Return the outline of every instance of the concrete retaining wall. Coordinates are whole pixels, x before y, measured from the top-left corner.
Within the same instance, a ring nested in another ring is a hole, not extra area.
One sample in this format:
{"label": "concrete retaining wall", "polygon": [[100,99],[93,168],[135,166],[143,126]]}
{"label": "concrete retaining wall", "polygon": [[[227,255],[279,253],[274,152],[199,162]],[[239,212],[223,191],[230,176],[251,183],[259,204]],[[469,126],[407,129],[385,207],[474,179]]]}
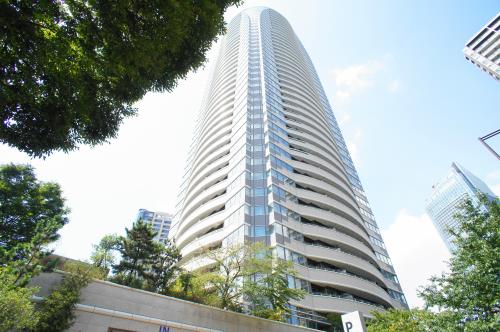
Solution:
{"label": "concrete retaining wall", "polygon": [[[294,332],[317,331],[310,329],[263,319],[219,309],[182,300],[135,289],[103,281],[96,280],[82,290],[81,303],[76,306],[76,322],[69,331],[88,332],[163,332],[210,331],[231,331],[244,332],[257,331],[280,332]],[[43,273],[32,280],[32,284],[42,287],[38,295],[43,297],[48,295],[51,289],[59,283],[62,277],[61,273]]]}

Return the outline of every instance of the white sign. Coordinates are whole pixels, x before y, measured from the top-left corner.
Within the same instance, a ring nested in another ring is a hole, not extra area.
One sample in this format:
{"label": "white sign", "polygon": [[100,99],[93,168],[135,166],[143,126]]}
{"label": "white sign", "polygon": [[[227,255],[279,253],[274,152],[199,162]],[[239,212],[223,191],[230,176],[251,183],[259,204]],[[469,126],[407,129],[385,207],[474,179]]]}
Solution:
{"label": "white sign", "polygon": [[355,311],[355,312],[348,313],[341,316],[344,332],[367,332],[365,323],[363,317],[359,311]]}

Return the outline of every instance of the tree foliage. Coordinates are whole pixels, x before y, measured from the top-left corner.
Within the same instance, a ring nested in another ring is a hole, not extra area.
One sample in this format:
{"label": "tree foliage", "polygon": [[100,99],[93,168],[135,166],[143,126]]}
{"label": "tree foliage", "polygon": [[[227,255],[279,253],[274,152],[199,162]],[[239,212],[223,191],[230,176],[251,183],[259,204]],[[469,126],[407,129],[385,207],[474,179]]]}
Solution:
{"label": "tree foliage", "polygon": [[453,253],[450,262],[450,272],[430,278],[431,284],[421,290],[420,295],[425,301],[428,307],[434,306],[455,312],[462,318],[466,330],[477,331],[498,331],[500,327],[500,204],[498,198],[494,200],[488,200],[485,196],[481,196],[480,203],[488,208],[481,208],[481,205],[475,204],[470,200],[465,201],[460,212],[456,217],[459,227],[450,230],[455,239],[456,249]]}
{"label": "tree foliage", "polygon": [[214,290],[206,287],[212,276],[206,274],[181,270],[174,281],[168,289],[165,295],[167,295],[198,303],[210,305],[216,305],[221,302]]}
{"label": "tree foliage", "polygon": [[127,1],[50,0],[46,1],[0,1],[0,140],[33,156],[45,156],[56,150],[68,151],[76,148],[79,143],[95,145],[116,136],[120,124],[124,118],[133,115],[136,111],[131,105],[151,90],[157,91],[172,90],[179,79],[184,78],[188,72],[201,66],[206,59],[205,55],[215,38],[224,31],[224,12],[230,5],[238,4],[240,0],[166,1]]}
{"label": "tree foliage", "polygon": [[15,282],[17,275],[10,273],[4,268],[0,268],[0,332],[4,332],[14,330],[20,330],[32,328],[37,324],[39,317],[38,313],[35,310],[34,304],[31,300],[31,298],[39,289],[32,287],[29,288],[16,285]]}
{"label": "tree foliage", "polygon": [[92,278],[96,276],[95,273],[101,272],[90,265],[73,262],[69,262],[65,264],[65,269],[70,272],[65,275],[59,285],[51,291],[50,295],[46,297],[38,307],[39,320],[36,325],[31,331],[36,332],[60,332],[65,331],[73,325],[75,317],[74,310],[80,299],[81,289],[85,287]]}
{"label": "tree foliage", "polygon": [[14,282],[18,284],[24,284],[41,269],[40,261],[50,253],[46,246],[59,238],[58,230],[68,222],[67,215],[70,211],[64,206],[65,201],[62,197],[61,190],[57,183],[46,183],[38,181],[32,167],[28,165],[18,165],[10,164],[0,166],[0,266],[10,271],[16,275]]}
{"label": "tree foliage", "polygon": [[[392,309],[385,312],[373,312],[374,318],[368,322],[368,332],[397,331],[426,332],[463,332],[492,332],[500,330],[500,205],[498,199],[490,200],[480,194],[479,204],[475,204],[470,200],[465,201],[460,211],[455,217],[458,222],[458,227],[449,230],[454,237],[456,249],[452,254],[450,262],[450,272],[430,278],[431,284],[422,289],[419,294],[425,301],[427,309],[400,310]],[[438,308],[438,312],[429,311],[429,308]]]}
{"label": "tree foliage", "polygon": [[171,282],[173,282],[174,276],[178,269],[175,264],[180,260],[181,256],[179,251],[172,242],[167,241],[163,243],[155,241],[156,232],[151,227],[151,225],[141,220],[134,223],[132,229],[126,229],[126,236],[119,239],[118,250],[121,256],[121,260],[115,265],[113,265],[113,275],[110,280],[127,286],[144,289],[160,293],[166,293]]}
{"label": "tree foliage", "polygon": [[115,264],[116,256],[115,258],[115,253],[118,249],[120,244],[120,237],[115,234],[111,234],[103,237],[100,241],[98,245],[93,245],[93,250],[91,254],[91,260],[93,265],[101,269],[107,273],[111,270],[113,264]]}
{"label": "tree foliage", "polygon": [[259,317],[271,319],[279,321],[285,321],[290,311],[288,304],[290,300],[301,300],[305,295],[305,291],[301,289],[289,288],[288,277],[296,277],[298,273],[294,270],[292,262],[283,260],[273,256],[270,250],[266,250],[257,254],[250,269],[253,273],[252,277],[244,282],[243,292],[247,300],[249,300],[252,314]]}
{"label": "tree foliage", "polygon": [[167,294],[172,282],[174,281],[176,275],[180,270],[176,264],[182,258],[179,250],[170,240],[166,239],[163,243],[156,243],[154,254],[152,257],[150,269],[146,273],[145,279],[146,283],[145,289],[162,294]]}
{"label": "tree foliage", "polygon": [[210,271],[181,275],[175,285],[178,294],[183,285],[192,299],[202,299],[202,303],[238,312],[246,310],[247,304],[250,312],[254,315],[275,320],[284,321],[286,316],[289,311],[288,304],[290,300],[298,300],[304,297],[304,291],[299,289],[292,289],[288,287],[288,276],[295,276],[296,272],[291,262],[282,260],[272,255],[271,249],[259,242],[253,244],[241,244],[209,250],[200,256],[200,259],[207,259],[211,264]]}
{"label": "tree foliage", "polygon": [[132,229],[126,229],[126,236],[121,238],[118,250],[121,256],[119,263],[113,266],[113,272],[114,274],[113,281],[117,282],[124,285],[136,288],[142,288],[144,285],[144,279],[151,263],[151,258],[153,255],[156,247],[154,241],[155,233],[150,225],[139,219],[133,226]]}
{"label": "tree foliage", "polygon": [[200,257],[210,260],[212,264],[211,271],[204,273],[203,277],[206,283],[205,287],[214,291],[217,296],[217,302],[211,304],[221,308],[236,311],[241,311],[241,305],[243,293],[242,283],[244,279],[248,278],[252,275],[253,269],[253,263],[257,252],[263,248],[259,243],[255,245],[237,245],[208,250]]}
{"label": "tree foliage", "polygon": [[460,331],[460,327],[458,318],[456,314],[450,312],[434,313],[430,311],[417,309],[407,310],[390,309],[390,310],[383,312],[376,311],[372,312],[374,317],[368,321],[368,332],[451,332]]}

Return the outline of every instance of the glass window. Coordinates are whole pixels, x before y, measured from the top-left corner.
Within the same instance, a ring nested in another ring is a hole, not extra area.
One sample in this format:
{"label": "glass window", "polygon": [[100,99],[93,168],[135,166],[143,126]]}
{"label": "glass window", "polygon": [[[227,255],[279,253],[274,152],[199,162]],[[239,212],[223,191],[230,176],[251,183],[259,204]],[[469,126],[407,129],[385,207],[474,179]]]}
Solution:
{"label": "glass window", "polygon": [[253,195],[254,197],[258,197],[265,196],[266,194],[266,189],[264,188],[256,188],[254,189],[253,190]]}
{"label": "glass window", "polygon": [[253,234],[255,237],[266,236],[266,227],[264,226],[255,226],[254,229],[254,234]]}
{"label": "glass window", "polygon": [[285,260],[286,258],[285,253],[285,249],[283,247],[279,246],[277,246],[276,249],[278,258]]}
{"label": "glass window", "polygon": [[265,215],[266,213],[266,206],[254,206],[253,209],[253,214],[254,216]]}

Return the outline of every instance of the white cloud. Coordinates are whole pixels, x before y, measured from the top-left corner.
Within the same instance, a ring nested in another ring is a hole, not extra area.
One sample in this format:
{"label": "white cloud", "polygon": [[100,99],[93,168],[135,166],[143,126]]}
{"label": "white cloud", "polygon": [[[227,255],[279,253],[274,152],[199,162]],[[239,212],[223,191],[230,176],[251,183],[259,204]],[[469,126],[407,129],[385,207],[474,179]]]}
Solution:
{"label": "white cloud", "polygon": [[334,75],[337,90],[334,101],[339,102],[348,101],[352,96],[374,85],[374,75],[384,66],[382,62],[378,60],[371,60],[364,64],[352,65],[347,67],[335,69],[333,71],[333,77]]}
{"label": "white cloud", "polygon": [[401,86],[401,84],[399,80],[395,79],[396,80],[391,81],[388,86],[387,88],[389,92],[394,93],[398,92],[400,90]]}
{"label": "white cloud", "polygon": [[491,173],[487,174],[487,178],[490,180],[495,181],[500,180],[500,170],[496,170],[498,171],[489,172]]}
{"label": "white cloud", "polygon": [[394,222],[386,229],[382,230],[382,235],[386,244],[388,251],[397,273],[404,292],[410,307],[423,306],[423,301],[417,297],[417,289],[428,284],[428,279],[433,275],[437,275],[448,269],[446,262],[451,256],[437,232],[428,215],[424,214],[417,216],[410,215],[405,209],[401,209],[397,215]]}
{"label": "white cloud", "polygon": [[362,131],[358,128],[352,137],[347,136],[346,143],[347,147],[353,161],[355,165],[359,168],[361,164],[361,161],[359,151],[359,146],[361,142],[362,135]]}
{"label": "white cloud", "polygon": [[488,180],[488,185],[495,195],[499,196],[500,198],[500,170],[496,170],[487,174],[486,177]]}
{"label": "white cloud", "polygon": [[500,184],[496,185],[495,185],[491,187],[491,189],[495,195],[498,195],[496,196],[500,197]]}
{"label": "white cloud", "polygon": [[351,117],[350,113],[344,112],[342,112],[338,121],[339,125],[341,125],[341,126],[348,123],[351,119]]}

